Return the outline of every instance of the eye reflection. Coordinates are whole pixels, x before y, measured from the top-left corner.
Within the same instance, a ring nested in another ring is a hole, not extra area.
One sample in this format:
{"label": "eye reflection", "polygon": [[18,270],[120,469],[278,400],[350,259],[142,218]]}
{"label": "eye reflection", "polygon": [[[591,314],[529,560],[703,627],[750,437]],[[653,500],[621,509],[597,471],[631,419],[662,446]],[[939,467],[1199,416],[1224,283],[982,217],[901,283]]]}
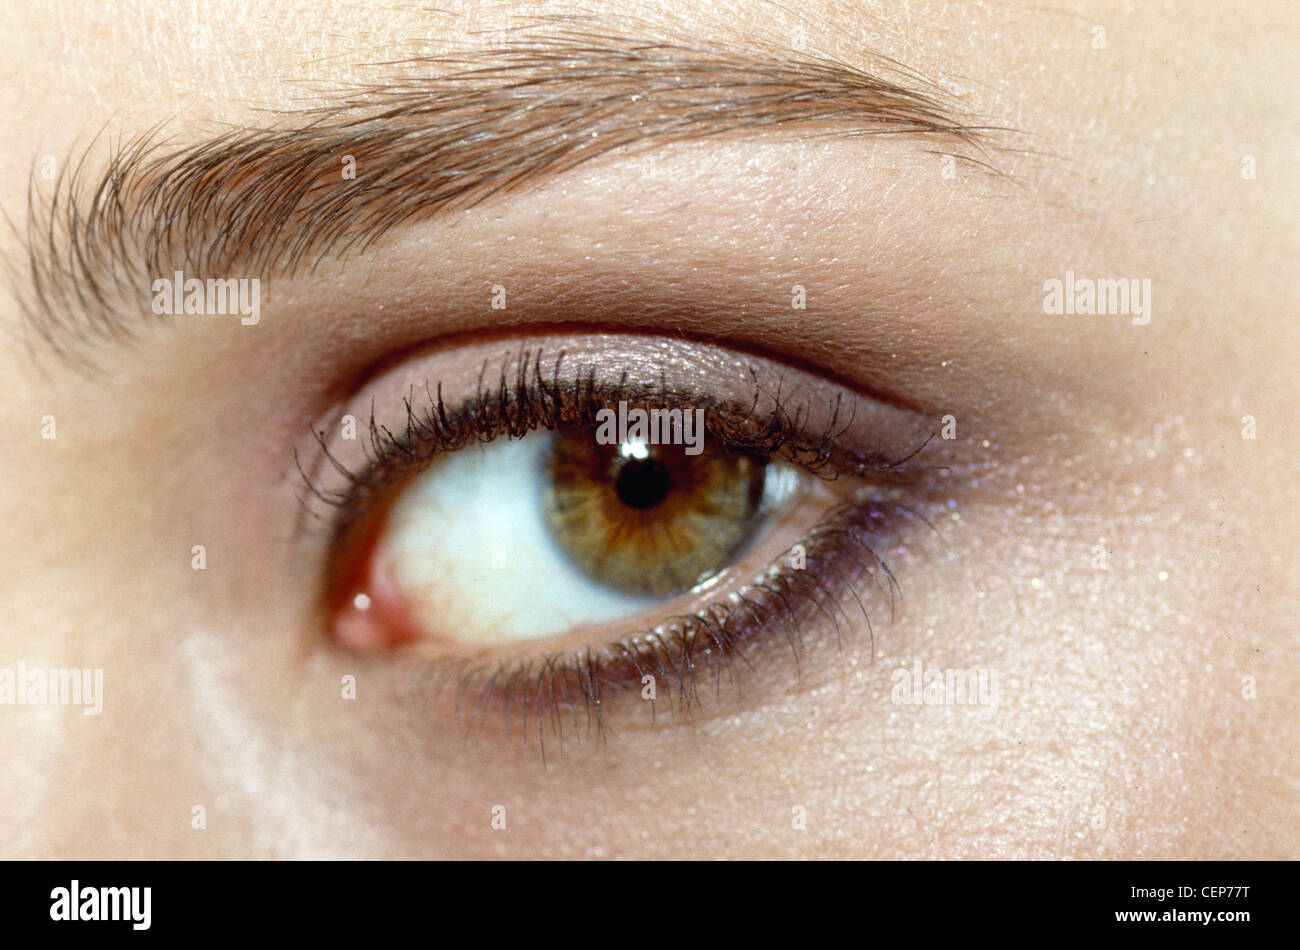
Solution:
{"label": "eye reflection", "polygon": [[[350,614],[378,611],[396,615],[407,639],[432,639],[482,646],[556,636],[575,629],[625,619],[670,605],[674,598],[723,571],[756,539],[768,518],[790,504],[803,478],[792,466],[728,452],[707,442],[705,452],[693,456],[677,445],[650,445],[638,440],[602,446],[591,428],[582,427],[472,445],[444,456],[398,491],[374,545],[364,608],[352,596]],[[371,624],[393,619],[370,617]]]}

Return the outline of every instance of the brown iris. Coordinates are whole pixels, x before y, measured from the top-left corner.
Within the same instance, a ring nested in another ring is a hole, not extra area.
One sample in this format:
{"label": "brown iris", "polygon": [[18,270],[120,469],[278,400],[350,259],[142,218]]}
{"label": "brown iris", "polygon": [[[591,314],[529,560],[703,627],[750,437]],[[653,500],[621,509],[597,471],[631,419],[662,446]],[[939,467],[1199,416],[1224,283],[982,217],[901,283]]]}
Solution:
{"label": "brown iris", "polygon": [[749,535],[763,495],[765,462],[721,451],[706,441],[702,454],[690,455],[678,445],[650,445],[639,442],[600,445],[592,428],[557,432],[547,463],[543,503],[544,517],[555,541],[582,570],[602,584],[632,595],[664,595],[686,590],[725,567]]}

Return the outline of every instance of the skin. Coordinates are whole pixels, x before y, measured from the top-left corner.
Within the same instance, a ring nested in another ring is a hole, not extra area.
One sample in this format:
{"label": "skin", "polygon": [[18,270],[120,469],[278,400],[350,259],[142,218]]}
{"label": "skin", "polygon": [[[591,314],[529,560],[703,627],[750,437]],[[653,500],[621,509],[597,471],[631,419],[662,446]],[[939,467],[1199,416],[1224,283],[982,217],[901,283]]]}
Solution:
{"label": "skin", "polygon": [[[702,38],[806,44],[859,66],[868,48],[963,94],[964,111],[1014,130],[989,157],[1006,178],[958,162],[954,177],[917,139],[806,141],[776,131],[658,149],[654,179],[617,154],[456,217],[406,226],[366,254],[270,287],[256,334],[229,323],[172,329],[108,359],[108,379],[87,380],[7,336],[0,343],[5,448],[0,491],[0,663],[104,669],[104,712],[0,706],[2,856],[99,858],[360,857],[1297,858],[1298,802],[1297,519],[1292,373],[1297,354],[1293,12],[1287,4],[1088,5],[803,3],[804,19],[767,4],[618,4],[614,7]],[[922,532],[896,567],[906,600],[874,633],[815,648],[802,669],[773,657],[762,684],[660,729],[633,728],[549,760],[425,715],[392,656],[331,648],[310,600],[325,567],[318,543],[284,544],[296,513],[291,453],[366,367],[403,350],[504,321],[486,305],[489,284],[508,284],[514,320],[569,320],[576,287],[593,328],[683,329],[798,359],[801,365],[954,417],[959,438],[938,540]],[[108,120],[130,133],[170,118],[181,141],[294,99],[294,80],[339,81],[413,36],[441,40],[511,23],[512,4],[460,3],[461,25],[415,9],[390,14],[354,4],[207,5],[124,2],[87,17],[80,4],[8,4],[0,40],[7,94],[0,208],[22,222],[33,158],[66,155]],[[1151,278],[1152,320],[1044,314],[1043,281],[1079,275]],[[896,704],[891,672],[920,660],[928,668],[997,671],[997,708]],[[630,273],[645,287],[683,286],[680,312],[640,306],[620,289]],[[806,284],[809,309],[717,302],[776,299]],[[192,570],[192,544],[206,545],[207,570]],[[343,676],[357,676],[357,699],[340,699]],[[18,326],[17,302],[3,299],[5,326]],[[44,415],[56,416],[57,438],[40,438]],[[10,233],[0,253],[26,254]]]}

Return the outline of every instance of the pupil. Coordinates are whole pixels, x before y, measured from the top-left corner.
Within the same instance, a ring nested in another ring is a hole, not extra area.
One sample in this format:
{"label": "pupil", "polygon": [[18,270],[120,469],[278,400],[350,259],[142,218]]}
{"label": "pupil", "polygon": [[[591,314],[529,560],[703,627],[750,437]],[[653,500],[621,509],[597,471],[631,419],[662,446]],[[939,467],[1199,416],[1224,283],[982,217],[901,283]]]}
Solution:
{"label": "pupil", "polygon": [[639,510],[646,510],[654,507],[663,501],[671,486],[671,475],[665,466],[654,460],[630,460],[623,465],[617,475],[615,489],[620,500],[629,507]]}

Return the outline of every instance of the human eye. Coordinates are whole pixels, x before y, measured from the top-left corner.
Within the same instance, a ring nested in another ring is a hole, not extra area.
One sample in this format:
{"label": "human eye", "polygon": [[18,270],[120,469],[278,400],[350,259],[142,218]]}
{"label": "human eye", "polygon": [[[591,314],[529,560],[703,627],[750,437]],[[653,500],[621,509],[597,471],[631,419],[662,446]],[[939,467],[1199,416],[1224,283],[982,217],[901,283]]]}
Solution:
{"label": "human eye", "polygon": [[300,457],[311,519],[328,539],[321,612],[330,643],[339,650],[392,653],[416,664],[435,713],[526,739],[575,724],[644,723],[691,715],[757,676],[791,676],[812,642],[834,642],[891,610],[898,586],[887,561],[931,530],[910,503],[934,470],[923,461],[934,428],[923,414],[855,391],[814,371],[711,343],[646,334],[547,333],[518,339],[435,347],[367,380],[314,430],[317,452]]}

